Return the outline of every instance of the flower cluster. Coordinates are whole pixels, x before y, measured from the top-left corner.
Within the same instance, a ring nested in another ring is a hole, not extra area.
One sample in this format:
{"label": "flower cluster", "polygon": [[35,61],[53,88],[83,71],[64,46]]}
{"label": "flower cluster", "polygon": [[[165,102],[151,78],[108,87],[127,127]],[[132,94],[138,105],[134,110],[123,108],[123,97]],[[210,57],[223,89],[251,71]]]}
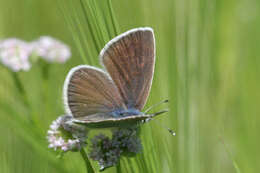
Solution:
{"label": "flower cluster", "polygon": [[92,146],[91,147],[92,149],[89,157],[96,161],[98,161],[100,166],[100,170],[102,170],[108,167],[110,167],[116,164],[117,163],[121,153],[120,148],[115,147],[113,144],[112,140],[108,139],[110,138],[102,134],[95,136],[91,141]]}
{"label": "flower cluster", "polygon": [[30,57],[34,55],[43,59],[49,62],[52,62],[63,63],[69,59],[71,55],[71,53],[69,47],[60,41],[48,36],[45,36],[41,37],[36,41],[30,42],[26,42],[15,38],[11,38],[4,40],[0,41],[0,63],[1,63],[15,72],[22,71],[28,71],[31,67]]}
{"label": "flower cluster", "polygon": [[82,126],[74,125],[70,125],[69,120],[72,117],[68,116],[59,116],[55,121],[54,120],[50,126],[50,131],[49,129],[47,133],[47,137],[49,144],[49,148],[53,148],[55,151],[60,149],[61,150],[65,152],[70,150],[71,151],[77,151],[86,146],[86,131],[84,127]]}
{"label": "flower cluster", "polygon": [[11,39],[7,39],[0,42],[0,62],[4,65],[11,69],[12,71],[16,72],[22,70],[26,71],[30,69],[31,65],[29,61],[29,56],[31,55],[32,49],[32,48],[29,43],[23,41],[15,38],[9,38]]}
{"label": "flower cluster", "polygon": [[135,154],[139,153],[142,149],[142,147],[140,139],[138,137],[137,133],[138,129],[136,128],[126,128],[124,129],[119,129],[114,131],[112,136],[112,140],[114,143],[114,145],[121,149],[121,151],[125,154]]}
{"label": "flower cluster", "polygon": [[137,129],[135,128],[122,128],[114,131],[113,130],[112,139],[102,134],[100,134],[94,137],[91,141],[91,149],[90,156],[93,160],[98,161],[98,162],[100,166],[100,170],[104,170],[106,168],[113,166],[117,164],[119,160],[121,155],[124,155],[133,156],[138,153],[141,152],[142,148],[141,142],[137,135]]}
{"label": "flower cluster", "polygon": [[33,42],[33,49],[37,55],[41,57],[47,61],[50,62],[64,63],[65,62],[69,59],[71,55],[70,48],[66,45],[64,44],[60,41],[48,36],[41,36],[37,41]]}

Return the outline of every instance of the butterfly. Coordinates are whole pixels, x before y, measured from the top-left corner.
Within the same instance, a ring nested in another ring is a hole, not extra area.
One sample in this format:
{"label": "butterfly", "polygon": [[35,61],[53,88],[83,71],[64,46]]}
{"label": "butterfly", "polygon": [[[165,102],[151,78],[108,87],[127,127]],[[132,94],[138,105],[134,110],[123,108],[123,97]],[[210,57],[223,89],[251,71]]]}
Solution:
{"label": "butterfly", "polygon": [[153,29],[148,27],[143,27],[130,30],[116,37],[107,43],[99,55],[101,64],[105,70],[87,65],[80,65],[73,68],[69,71],[64,84],[63,93],[65,108],[67,114],[73,117],[73,122],[83,124],[89,127],[99,128],[112,127],[125,127],[142,122],[148,121],[155,116],[165,112],[163,111],[152,114],[148,114],[145,112],[141,112],[147,100],[150,90],[154,73],[155,59],[155,41]]}

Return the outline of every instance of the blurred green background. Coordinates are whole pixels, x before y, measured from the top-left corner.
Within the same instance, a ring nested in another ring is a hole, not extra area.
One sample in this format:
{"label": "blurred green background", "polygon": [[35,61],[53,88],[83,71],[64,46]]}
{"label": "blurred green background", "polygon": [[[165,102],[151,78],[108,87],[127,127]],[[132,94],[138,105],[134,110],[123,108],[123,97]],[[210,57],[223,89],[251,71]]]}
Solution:
{"label": "blurred green background", "polygon": [[[144,145],[143,153],[134,158],[121,160],[122,172],[137,172],[220,173],[229,173],[238,172],[255,173],[260,170],[260,141],[259,137],[260,127],[260,110],[259,106],[260,96],[260,31],[260,1],[254,0],[173,0],[130,0],[112,0],[113,10],[120,28],[120,33],[135,27],[146,26],[153,27],[155,32],[157,57],[153,84],[149,99],[146,107],[165,99],[170,99],[170,111],[167,115],[159,117],[142,127],[141,137]],[[0,39],[15,37],[29,41],[36,39],[43,35],[50,35],[63,41],[72,48],[72,58],[65,64],[50,64],[49,79],[43,78],[41,71],[40,64],[35,64],[29,72],[19,72],[18,76],[22,82],[28,95],[31,111],[27,110],[19,100],[19,94],[8,70],[0,66],[0,173],[55,172],[85,172],[84,162],[78,153],[68,153],[61,159],[56,158],[56,154],[47,148],[46,133],[51,122],[63,113],[62,92],[63,82],[68,71],[74,66],[85,62],[92,65],[98,65],[97,52],[91,49],[95,44],[87,37],[83,39],[88,40],[88,46],[82,45],[82,49],[87,52],[85,58],[80,54],[79,47],[73,40],[78,33],[69,29],[61,5],[67,5],[66,13],[73,12],[69,8],[80,11],[76,0],[69,5],[62,1],[44,0],[0,0]],[[35,124],[31,125],[26,119],[29,114],[33,117]],[[173,136],[167,131],[168,127],[176,131],[177,135]],[[105,0],[95,0],[105,6]],[[83,32],[90,28],[82,24]],[[106,172],[115,172],[116,168],[110,168]],[[109,36],[103,41],[107,41],[113,37]]]}

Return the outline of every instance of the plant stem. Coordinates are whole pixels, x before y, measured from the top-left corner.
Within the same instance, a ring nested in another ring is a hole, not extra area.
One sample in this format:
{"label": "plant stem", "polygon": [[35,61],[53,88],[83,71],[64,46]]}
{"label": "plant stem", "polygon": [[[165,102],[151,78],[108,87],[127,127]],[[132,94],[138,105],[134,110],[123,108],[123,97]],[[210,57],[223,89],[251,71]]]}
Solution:
{"label": "plant stem", "polygon": [[26,92],[23,85],[16,72],[11,72],[11,74],[13,78],[15,85],[18,91],[19,96],[22,102],[27,109],[28,111],[28,120],[31,121],[29,122],[33,124],[33,121],[31,111],[31,106],[28,99]]}
{"label": "plant stem", "polygon": [[111,18],[111,21],[113,25],[115,35],[117,35],[121,32],[120,31],[115,15],[113,9],[111,0],[108,0],[108,5]]}
{"label": "plant stem", "polygon": [[46,62],[42,62],[42,75],[44,80],[47,81],[49,77],[49,64]]}
{"label": "plant stem", "polygon": [[16,86],[23,102],[26,107],[29,107],[29,104],[28,99],[26,95],[26,93],[21,81],[20,80],[15,72],[11,72],[12,75]]}
{"label": "plant stem", "polygon": [[220,142],[222,143],[228,155],[232,162],[235,169],[237,173],[241,173],[241,172],[236,161],[235,161],[233,156],[228,147],[220,135],[219,136]]}
{"label": "plant stem", "polygon": [[116,166],[116,171],[117,173],[121,173],[121,169],[120,160],[119,160],[117,165]]}
{"label": "plant stem", "polygon": [[82,148],[80,151],[80,153],[82,157],[84,160],[86,167],[88,173],[94,173],[94,170],[90,162],[86,153],[84,149]]}
{"label": "plant stem", "polygon": [[49,78],[49,71],[50,67],[48,63],[43,61],[42,62],[41,67],[41,71],[43,79],[42,86],[42,104],[46,112],[48,113],[48,96],[50,95],[48,95],[50,91],[49,90],[49,84],[48,86]]}

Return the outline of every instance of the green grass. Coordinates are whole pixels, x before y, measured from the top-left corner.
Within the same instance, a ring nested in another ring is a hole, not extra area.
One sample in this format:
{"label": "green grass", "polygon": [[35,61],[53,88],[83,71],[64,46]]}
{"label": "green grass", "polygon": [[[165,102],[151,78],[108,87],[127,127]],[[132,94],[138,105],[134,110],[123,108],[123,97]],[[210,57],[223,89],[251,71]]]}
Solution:
{"label": "green grass", "polygon": [[[169,107],[170,112],[144,125],[141,130],[141,136],[144,148],[143,153],[134,158],[123,158],[120,162],[120,167],[109,168],[104,172],[134,172],[219,173],[255,173],[260,169],[259,160],[259,153],[260,110],[259,106],[260,94],[259,90],[260,86],[260,51],[259,47],[260,41],[260,2],[251,0],[228,1],[222,0],[215,1],[195,0],[165,0],[161,1],[153,0],[135,0],[129,1],[123,0],[66,0],[51,1],[15,0],[6,1],[2,0],[0,4],[0,39],[11,37],[16,37],[30,41],[42,35],[50,35],[60,39],[71,46],[73,55],[71,59],[64,65],[56,64],[49,65],[49,76],[44,78],[42,72],[42,64],[35,64],[29,72],[22,72],[17,75],[23,86],[29,105],[25,104],[21,90],[17,90],[17,85],[8,70],[0,66],[0,173],[37,172],[41,173],[52,172],[86,172],[86,167],[79,153],[69,153],[59,160],[55,153],[47,148],[46,132],[51,122],[63,113],[62,92],[63,83],[67,72],[74,66],[82,63],[99,66],[98,55],[105,43],[118,34],[132,28],[143,26],[149,26],[154,28],[156,40],[156,66],[152,88],[146,108],[164,99],[170,99]],[[173,136],[167,131],[167,127],[176,131],[177,135]],[[97,164],[92,162],[96,169]]]}

